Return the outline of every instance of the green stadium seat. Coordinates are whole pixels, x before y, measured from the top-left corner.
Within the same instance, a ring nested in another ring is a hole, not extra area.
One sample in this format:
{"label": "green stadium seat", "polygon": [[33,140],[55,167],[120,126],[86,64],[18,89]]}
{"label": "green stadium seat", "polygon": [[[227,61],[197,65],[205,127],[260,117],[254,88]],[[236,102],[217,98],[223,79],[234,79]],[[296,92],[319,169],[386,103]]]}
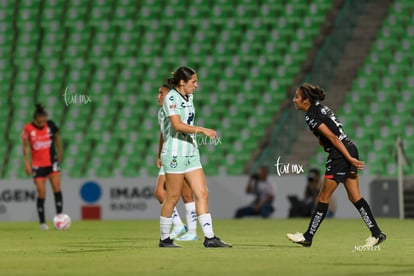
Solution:
{"label": "green stadium seat", "polygon": [[[292,83],[301,66],[325,17],[324,13],[331,7],[331,3],[311,4],[307,1],[283,2],[269,0],[260,2],[250,1],[236,2],[220,1],[211,5],[205,1],[197,0],[186,6],[179,1],[161,3],[155,6],[152,0],[141,1],[138,5],[133,1],[95,1],[92,6],[87,1],[73,0],[61,6],[57,1],[47,1],[41,4],[35,1],[23,1],[16,3],[18,35],[15,49],[11,47],[15,38],[13,34],[14,5],[0,6],[0,57],[8,57],[15,50],[11,64],[0,64],[0,91],[11,92],[12,108],[29,112],[14,112],[9,137],[13,137],[22,130],[19,121],[30,115],[35,100],[43,102],[53,117],[62,127],[62,133],[69,152],[68,174],[74,178],[94,174],[102,178],[113,175],[136,176],[142,174],[156,175],[157,171],[151,164],[156,153],[159,128],[156,119],[158,107],[155,100],[157,87],[175,68],[184,63],[191,65],[198,71],[200,80],[200,94],[196,96],[197,121],[220,131],[229,144],[203,148],[210,160],[205,166],[206,173],[216,175],[224,172],[241,174],[243,167],[271,119],[286,96],[284,92],[274,94],[269,91],[285,91]],[[62,99],[62,93],[69,87],[73,87],[79,93],[91,93],[94,102],[88,106],[74,105],[66,106]],[[92,153],[92,148],[108,130],[114,133],[110,139],[124,143],[120,154],[129,160],[118,166],[113,153],[112,143],[99,142]],[[100,159],[104,166],[97,166],[94,158],[86,156],[99,150],[104,145],[114,158]],[[242,151],[230,143],[237,142],[237,135],[243,135],[240,140],[248,144]],[[131,149],[124,145],[131,141],[138,145]],[[231,165],[226,164],[225,156],[232,156]],[[233,116],[228,114],[230,109],[236,111]],[[16,80],[11,76],[17,68]],[[278,72],[280,68],[277,81],[272,81]],[[179,41],[190,41],[186,45]],[[125,113],[128,107],[132,112]],[[155,119],[150,121],[148,114]],[[405,70],[396,70],[396,74]]]}

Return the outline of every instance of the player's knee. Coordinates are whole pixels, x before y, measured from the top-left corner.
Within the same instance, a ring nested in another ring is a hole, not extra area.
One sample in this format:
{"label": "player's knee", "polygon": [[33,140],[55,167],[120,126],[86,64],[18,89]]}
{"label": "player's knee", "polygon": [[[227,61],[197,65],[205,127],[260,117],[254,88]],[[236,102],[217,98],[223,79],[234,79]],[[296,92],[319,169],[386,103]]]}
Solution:
{"label": "player's knee", "polygon": [[318,198],[319,200],[319,202],[324,203],[329,203],[331,196],[331,195],[326,193],[322,191],[321,191]]}
{"label": "player's knee", "polygon": [[163,201],[163,206],[167,206],[165,207],[172,210],[177,204],[179,200],[179,195],[178,197],[176,196],[168,196],[165,201],[164,203]]}
{"label": "player's knee", "polygon": [[348,198],[351,203],[354,203],[355,201],[353,196],[349,194],[348,193]]}
{"label": "player's knee", "polygon": [[350,202],[354,204],[360,200],[361,199],[361,195],[359,194],[356,195],[348,194],[348,198]]}
{"label": "player's knee", "polygon": [[207,189],[203,189],[203,190],[197,192],[195,195],[197,201],[207,201],[208,199],[208,191]]}
{"label": "player's knee", "polygon": [[185,203],[194,202],[193,192],[189,186],[185,183],[183,187],[181,196],[184,202]]}
{"label": "player's knee", "polygon": [[179,198],[180,198],[180,194],[169,194],[167,199],[170,201],[177,202],[178,202]]}
{"label": "player's knee", "polygon": [[46,191],[44,190],[38,190],[37,193],[37,197],[40,198],[44,199],[46,196]]}

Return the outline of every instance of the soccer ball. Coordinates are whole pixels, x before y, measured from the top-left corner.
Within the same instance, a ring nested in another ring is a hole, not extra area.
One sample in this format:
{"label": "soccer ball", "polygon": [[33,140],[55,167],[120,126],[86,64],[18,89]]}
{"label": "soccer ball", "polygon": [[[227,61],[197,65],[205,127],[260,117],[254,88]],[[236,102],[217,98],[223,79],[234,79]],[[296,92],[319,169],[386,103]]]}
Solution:
{"label": "soccer ball", "polygon": [[71,218],[66,214],[59,214],[55,216],[54,215],[53,222],[54,228],[57,230],[66,230],[70,228],[71,224]]}

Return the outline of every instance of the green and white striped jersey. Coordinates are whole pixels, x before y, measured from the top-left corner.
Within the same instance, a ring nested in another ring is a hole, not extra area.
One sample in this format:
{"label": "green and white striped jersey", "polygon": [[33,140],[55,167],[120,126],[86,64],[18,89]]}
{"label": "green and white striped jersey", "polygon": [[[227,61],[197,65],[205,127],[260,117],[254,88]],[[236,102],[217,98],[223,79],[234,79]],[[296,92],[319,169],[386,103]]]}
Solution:
{"label": "green and white striped jersey", "polygon": [[197,143],[196,144],[195,134],[184,133],[175,131],[169,119],[170,116],[179,115],[182,122],[188,125],[194,126],[195,110],[193,103],[193,95],[189,94],[187,99],[173,88],[165,97],[162,110],[159,114],[159,118],[160,126],[164,141],[162,152],[164,154],[168,154],[174,156],[193,156],[198,154]]}
{"label": "green and white striped jersey", "polygon": [[165,115],[162,107],[161,106],[158,112],[158,122],[160,127],[160,131],[163,137],[164,140],[164,121],[166,118],[166,116]]}

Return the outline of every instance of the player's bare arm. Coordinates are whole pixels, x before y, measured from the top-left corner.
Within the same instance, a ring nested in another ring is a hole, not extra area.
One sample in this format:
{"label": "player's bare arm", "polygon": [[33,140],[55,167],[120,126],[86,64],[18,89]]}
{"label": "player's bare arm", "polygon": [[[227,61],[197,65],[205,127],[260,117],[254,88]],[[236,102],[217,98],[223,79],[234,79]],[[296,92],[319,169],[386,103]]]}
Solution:
{"label": "player's bare arm", "polygon": [[157,167],[160,168],[161,168],[161,161],[160,157],[163,145],[163,141],[164,143],[162,133],[160,133],[159,140],[159,145],[157,159]]}
{"label": "player's bare arm", "polygon": [[177,131],[191,134],[198,133],[202,133],[207,136],[212,138],[216,138],[217,134],[215,130],[210,129],[197,126],[191,126],[182,122],[179,115],[174,115],[169,117],[173,127],[175,131]]}
{"label": "player's bare arm", "polygon": [[24,139],[23,142],[23,151],[24,161],[25,171],[27,175],[31,175],[32,174],[32,170],[28,154],[29,142],[27,139]]}
{"label": "player's bare arm", "polygon": [[318,131],[324,136],[329,139],[336,149],[338,149],[348,162],[350,163],[358,169],[363,169],[364,167],[364,162],[356,159],[351,156],[346,148],[342,142],[326,125],[322,123],[318,128]]}

